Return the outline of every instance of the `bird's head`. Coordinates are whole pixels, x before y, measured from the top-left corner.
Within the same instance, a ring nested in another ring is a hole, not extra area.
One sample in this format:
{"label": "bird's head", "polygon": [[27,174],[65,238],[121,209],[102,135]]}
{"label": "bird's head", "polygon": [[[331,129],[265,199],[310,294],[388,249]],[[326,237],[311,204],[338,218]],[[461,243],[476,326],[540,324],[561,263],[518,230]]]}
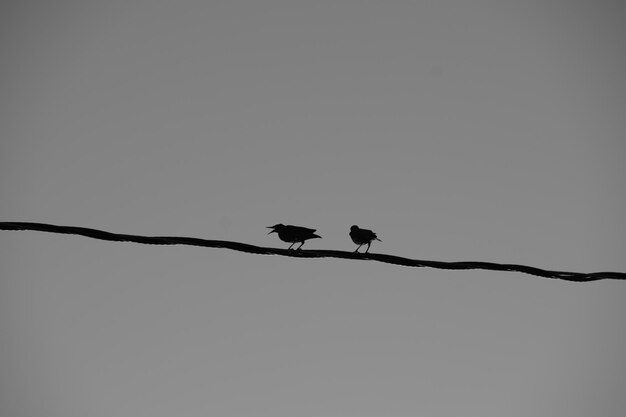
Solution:
{"label": "bird's head", "polygon": [[351,226],[350,230],[353,231],[355,231],[359,230],[359,227],[355,225]]}
{"label": "bird's head", "polygon": [[284,225],[282,224],[275,224],[277,225],[267,227],[267,228],[272,229],[268,234],[275,233],[279,231],[280,229],[284,227]]}

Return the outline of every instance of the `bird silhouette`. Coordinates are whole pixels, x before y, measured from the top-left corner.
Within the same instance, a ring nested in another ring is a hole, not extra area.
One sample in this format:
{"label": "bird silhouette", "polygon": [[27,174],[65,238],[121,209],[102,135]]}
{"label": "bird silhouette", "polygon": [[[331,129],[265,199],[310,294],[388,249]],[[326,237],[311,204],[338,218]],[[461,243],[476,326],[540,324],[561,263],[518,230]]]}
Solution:
{"label": "bird silhouette", "polygon": [[350,227],[350,232],[349,234],[352,240],[355,244],[359,245],[355,251],[357,253],[362,245],[366,244],[368,245],[365,253],[368,253],[372,241],[375,240],[381,241],[373,231],[366,229],[362,229],[355,225]]}
{"label": "bird silhouette", "polygon": [[277,224],[267,228],[272,229],[268,234],[277,233],[280,239],[285,242],[291,243],[288,249],[289,251],[295,243],[300,243],[300,246],[296,248],[296,251],[300,249],[306,240],[313,239],[322,237],[315,234],[316,229],[312,229],[303,227],[289,225]]}

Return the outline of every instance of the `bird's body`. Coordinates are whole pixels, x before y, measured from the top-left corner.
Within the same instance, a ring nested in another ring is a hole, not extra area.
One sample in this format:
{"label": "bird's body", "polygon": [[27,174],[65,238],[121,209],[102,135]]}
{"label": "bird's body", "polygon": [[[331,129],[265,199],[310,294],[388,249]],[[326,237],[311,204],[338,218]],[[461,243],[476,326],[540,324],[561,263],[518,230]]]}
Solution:
{"label": "bird's body", "polygon": [[322,237],[315,234],[316,230],[317,229],[313,229],[297,226],[278,224],[267,228],[273,229],[267,234],[276,233],[280,239],[285,242],[291,243],[288,249],[290,249],[296,243],[300,243],[300,246],[296,250],[300,249],[306,240],[318,238]]}
{"label": "bird's body", "polygon": [[362,229],[355,225],[350,227],[350,232],[349,234],[352,240],[355,244],[359,245],[355,251],[357,253],[362,245],[366,244],[368,245],[365,253],[368,253],[372,241],[375,240],[381,241],[373,231],[366,229]]}

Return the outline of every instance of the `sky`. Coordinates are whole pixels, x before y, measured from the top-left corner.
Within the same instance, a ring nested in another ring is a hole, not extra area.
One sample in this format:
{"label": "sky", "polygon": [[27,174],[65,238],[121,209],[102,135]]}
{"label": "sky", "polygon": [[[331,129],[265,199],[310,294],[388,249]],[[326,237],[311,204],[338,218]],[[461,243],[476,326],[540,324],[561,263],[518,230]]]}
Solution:
{"label": "sky", "polygon": [[[348,235],[351,224],[374,230],[381,239],[370,251],[426,260],[514,263],[575,272],[626,271],[625,108],[624,2],[608,0],[475,0],[375,1],[338,0],[122,1],[4,1],[0,7],[0,221],[26,221],[88,227],[126,234],[189,236],[287,248],[265,228],[280,222],[314,228],[323,237],[306,243],[305,249],[355,250]],[[223,249],[107,242],[77,236],[3,231],[0,235],[0,415],[15,417],[197,417],[489,416],[619,417],[626,408],[626,328],[626,287],[621,281],[565,282],[509,272],[436,270],[340,259],[301,259],[247,254]]]}

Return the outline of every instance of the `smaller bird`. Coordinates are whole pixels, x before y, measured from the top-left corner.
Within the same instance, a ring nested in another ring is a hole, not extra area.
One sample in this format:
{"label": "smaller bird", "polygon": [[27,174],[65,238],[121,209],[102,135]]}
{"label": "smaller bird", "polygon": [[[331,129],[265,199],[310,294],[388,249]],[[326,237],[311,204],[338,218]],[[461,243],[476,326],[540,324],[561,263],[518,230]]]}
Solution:
{"label": "smaller bird", "polygon": [[362,229],[355,225],[350,227],[350,232],[349,234],[352,240],[355,244],[359,245],[355,251],[357,253],[362,245],[366,244],[368,245],[365,253],[368,253],[370,247],[373,240],[377,240],[382,242],[372,230]]}
{"label": "smaller bird", "polygon": [[295,243],[300,243],[300,246],[296,248],[296,251],[300,249],[306,240],[318,238],[322,237],[315,234],[316,229],[312,229],[303,227],[289,225],[277,224],[267,228],[272,229],[268,234],[277,233],[279,238],[283,241],[291,243],[288,249],[289,251]]}

